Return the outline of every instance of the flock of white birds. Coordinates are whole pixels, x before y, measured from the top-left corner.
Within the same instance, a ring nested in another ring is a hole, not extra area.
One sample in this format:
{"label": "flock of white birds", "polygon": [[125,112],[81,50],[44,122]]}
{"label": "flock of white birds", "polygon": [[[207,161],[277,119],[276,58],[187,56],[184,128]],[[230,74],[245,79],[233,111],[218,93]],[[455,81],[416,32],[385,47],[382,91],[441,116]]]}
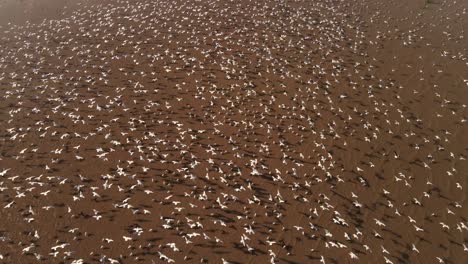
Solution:
{"label": "flock of white birds", "polygon": [[[360,16],[360,11],[347,1],[236,1],[220,0],[174,1],[118,0],[110,3],[85,6],[60,19],[21,26],[10,24],[0,30],[0,263],[305,263],[462,263],[467,255],[466,165],[467,149],[462,143],[467,131],[466,103],[434,86],[424,90],[401,83],[398,71],[384,69],[400,67],[396,59],[389,65],[370,54],[370,50],[387,38],[383,35],[370,39],[367,23]],[[417,32],[412,31],[402,40],[409,49],[418,38]],[[463,53],[446,57],[441,59],[467,63]],[[402,66],[409,75],[424,74],[409,64]],[[462,83],[467,81],[460,76],[454,76]]]}

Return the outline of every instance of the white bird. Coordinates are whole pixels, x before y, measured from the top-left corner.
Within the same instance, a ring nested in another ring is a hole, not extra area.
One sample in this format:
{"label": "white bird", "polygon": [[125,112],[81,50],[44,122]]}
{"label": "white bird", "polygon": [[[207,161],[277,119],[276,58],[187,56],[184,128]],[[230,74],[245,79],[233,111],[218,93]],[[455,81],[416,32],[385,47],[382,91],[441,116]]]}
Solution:
{"label": "white bird", "polygon": [[247,234],[255,234],[255,233],[251,226],[250,227],[250,224],[248,228],[243,228],[245,229]]}
{"label": "white bird", "polygon": [[350,258],[353,259],[358,259],[358,256],[352,252],[349,252]]}
{"label": "white bird", "polygon": [[160,259],[163,260],[167,261],[168,263],[175,262],[174,260],[168,257],[162,253],[160,252],[158,252],[159,256]]}
{"label": "white bird", "polygon": [[56,246],[51,247],[52,250],[55,251],[59,248],[61,248],[61,249],[65,248],[65,246],[71,245],[68,243],[64,243]]}
{"label": "white bird", "polygon": [[35,249],[35,245],[33,244],[29,245],[28,247],[26,247],[22,250],[23,254],[25,253],[29,253],[34,247]]}
{"label": "white bird", "polygon": [[385,256],[384,257],[385,263],[388,264],[393,264],[393,262]]}
{"label": "white bird", "polygon": [[418,254],[419,252],[419,251],[413,243],[412,246],[412,250],[417,252]]}
{"label": "white bird", "polygon": [[5,176],[6,173],[10,170],[11,170],[9,167],[8,169],[4,169],[0,172],[0,176]]}
{"label": "white bird", "polygon": [[117,264],[121,262],[116,259],[108,258],[108,261],[112,264]]}

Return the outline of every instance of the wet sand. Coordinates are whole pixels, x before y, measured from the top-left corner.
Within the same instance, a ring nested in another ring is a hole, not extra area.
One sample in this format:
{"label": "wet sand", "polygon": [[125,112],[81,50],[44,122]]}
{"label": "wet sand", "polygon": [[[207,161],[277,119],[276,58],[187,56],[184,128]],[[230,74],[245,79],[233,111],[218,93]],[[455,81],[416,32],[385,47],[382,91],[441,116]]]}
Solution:
{"label": "wet sand", "polygon": [[0,5],[0,14],[11,14],[0,21],[0,120],[3,126],[0,132],[0,263],[371,263],[466,263],[468,254],[466,201],[468,141],[467,117],[468,87],[467,37],[467,1],[285,1],[115,1],[49,2],[24,1]]}

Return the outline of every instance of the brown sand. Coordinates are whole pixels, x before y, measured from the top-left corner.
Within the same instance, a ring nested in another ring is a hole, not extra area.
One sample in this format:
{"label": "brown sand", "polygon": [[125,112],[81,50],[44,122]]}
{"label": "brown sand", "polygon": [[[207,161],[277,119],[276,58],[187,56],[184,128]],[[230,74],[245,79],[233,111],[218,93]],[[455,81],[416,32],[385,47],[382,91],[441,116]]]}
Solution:
{"label": "brown sand", "polygon": [[10,263],[214,263],[466,263],[468,254],[466,201],[468,141],[467,117],[468,87],[467,46],[467,1],[342,1],[90,1],[66,2],[3,1],[0,7],[0,110],[0,159],[0,263]]}

